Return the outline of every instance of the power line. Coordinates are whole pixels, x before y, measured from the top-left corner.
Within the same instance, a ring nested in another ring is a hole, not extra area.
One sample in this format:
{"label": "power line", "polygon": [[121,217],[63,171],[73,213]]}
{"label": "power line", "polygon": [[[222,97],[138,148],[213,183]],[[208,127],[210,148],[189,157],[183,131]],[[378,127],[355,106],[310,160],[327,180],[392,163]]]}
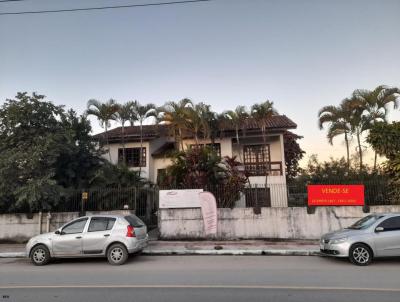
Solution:
{"label": "power line", "polygon": [[27,1],[25,0],[0,0],[0,2],[12,2],[23,1]]}
{"label": "power line", "polygon": [[[157,6],[170,5],[185,4],[215,1],[213,0],[188,0],[184,1],[180,1],[160,2],[156,3],[138,4],[127,5],[109,6],[96,7],[80,8],[68,9],[48,10],[32,11],[10,12],[6,12],[0,13],[0,15],[14,15],[37,14],[55,13],[68,12],[88,11],[99,10],[116,9],[129,8],[140,7]],[[4,0],[0,2],[15,1],[24,1],[22,0],[10,0],[4,1]]]}

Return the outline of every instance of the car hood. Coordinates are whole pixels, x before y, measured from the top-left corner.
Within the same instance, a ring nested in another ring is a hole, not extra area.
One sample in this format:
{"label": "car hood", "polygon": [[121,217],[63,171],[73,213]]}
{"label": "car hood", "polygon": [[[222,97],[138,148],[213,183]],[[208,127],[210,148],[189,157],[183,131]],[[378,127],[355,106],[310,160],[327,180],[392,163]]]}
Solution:
{"label": "car hood", "polygon": [[364,230],[346,229],[343,229],[336,231],[325,234],[322,237],[322,239],[336,239],[346,237],[356,236],[361,234],[364,233]]}
{"label": "car hood", "polygon": [[51,238],[55,235],[54,232],[51,232],[42,234],[32,237],[29,241],[31,242],[36,241],[40,241]]}

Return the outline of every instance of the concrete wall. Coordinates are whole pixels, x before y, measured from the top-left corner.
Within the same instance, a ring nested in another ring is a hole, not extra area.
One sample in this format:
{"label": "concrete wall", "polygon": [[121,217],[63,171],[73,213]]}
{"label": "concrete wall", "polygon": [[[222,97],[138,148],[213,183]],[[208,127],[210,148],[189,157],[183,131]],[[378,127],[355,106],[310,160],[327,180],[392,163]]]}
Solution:
{"label": "concrete wall", "polygon": [[[251,208],[218,209],[218,233],[215,239],[269,239],[273,238],[278,239],[319,239],[322,234],[348,226],[368,214],[364,214],[361,207],[318,207],[314,214],[307,214],[307,208],[301,207],[285,208],[281,208],[262,208],[259,215],[255,214]],[[162,239],[205,239],[203,227],[203,222],[200,209],[163,209],[159,211],[159,223],[160,235]],[[370,208],[371,213],[400,212],[400,206],[374,206]]]}
{"label": "concrete wall", "polygon": [[[47,232],[47,227],[50,231],[54,231],[63,225],[72,220],[79,217],[79,212],[62,212],[60,213],[50,213],[49,226],[47,226],[48,217],[47,213],[40,214],[36,213],[29,217],[25,214],[4,214],[0,215],[0,242],[24,242],[33,236]],[[113,213],[120,214],[120,213],[129,214],[129,211],[113,211],[109,212],[86,212],[86,215],[101,214],[109,214]]]}

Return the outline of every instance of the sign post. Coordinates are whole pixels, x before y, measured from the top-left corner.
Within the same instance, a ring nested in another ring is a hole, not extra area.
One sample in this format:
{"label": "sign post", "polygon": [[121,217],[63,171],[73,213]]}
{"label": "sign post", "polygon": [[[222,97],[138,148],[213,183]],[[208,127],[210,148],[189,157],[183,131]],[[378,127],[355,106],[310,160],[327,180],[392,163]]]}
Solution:
{"label": "sign post", "polygon": [[364,185],[307,185],[308,195],[308,206],[364,206]]}

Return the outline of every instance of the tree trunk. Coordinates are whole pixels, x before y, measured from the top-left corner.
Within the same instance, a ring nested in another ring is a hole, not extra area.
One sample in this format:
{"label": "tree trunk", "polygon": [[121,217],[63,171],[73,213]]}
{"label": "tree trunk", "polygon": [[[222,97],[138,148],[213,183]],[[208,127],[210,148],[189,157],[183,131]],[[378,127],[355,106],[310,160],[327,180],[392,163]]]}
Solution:
{"label": "tree trunk", "polygon": [[123,155],[122,160],[123,158],[123,165],[126,165],[126,161],[125,146],[125,132],[124,121],[122,124],[122,143]]}
{"label": "tree trunk", "polygon": [[[266,133],[265,126],[262,127],[262,132],[263,142],[264,150],[263,150],[264,152],[267,146],[266,139]],[[266,179],[266,186],[268,183],[268,174],[270,173],[268,173],[270,169],[270,162],[269,164],[268,159],[264,159],[266,160],[266,169],[265,173]],[[265,154],[262,155],[265,156]]]}
{"label": "tree trunk", "polygon": [[360,172],[363,169],[362,148],[361,148],[360,133],[358,129],[357,131],[357,138],[358,146],[359,158]]}
{"label": "tree trunk", "polygon": [[[143,133],[142,124],[142,120],[140,120],[140,147],[139,164],[139,177],[141,177],[142,162],[143,146]],[[146,154],[147,156],[147,151]]]}
{"label": "tree trunk", "polygon": [[181,151],[184,151],[184,146],[182,136],[182,129],[180,128],[178,129],[179,133],[179,138],[181,146]]}
{"label": "tree trunk", "polygon": [[242,162],[241,150],[240,146],[239,135],[239,130],[237,126],[236,129],[236,137],[237,143],[236,141],[237,145],[239,154],[239,161]]}
{"label": "tree trunk", "polygon": [[347,168],[349,172],[350,169],[350,157],[349,146],[349,142],[347,132],[345,132],[345,141],[346,145],[347,157]]}
{"label": "tree trunk", "polygon": [[377,168],[377,151],[375,151],[374,162],[374,168],[373,168],[375,172]]}
{"label": "tree trunk", "polygon": [[109,145],[108,132],[108,128],[106,124],[105,127],[105,132],[106,140],[107,150],[108,148],[109,159],[110,163],[112,163],[111,154]]}

